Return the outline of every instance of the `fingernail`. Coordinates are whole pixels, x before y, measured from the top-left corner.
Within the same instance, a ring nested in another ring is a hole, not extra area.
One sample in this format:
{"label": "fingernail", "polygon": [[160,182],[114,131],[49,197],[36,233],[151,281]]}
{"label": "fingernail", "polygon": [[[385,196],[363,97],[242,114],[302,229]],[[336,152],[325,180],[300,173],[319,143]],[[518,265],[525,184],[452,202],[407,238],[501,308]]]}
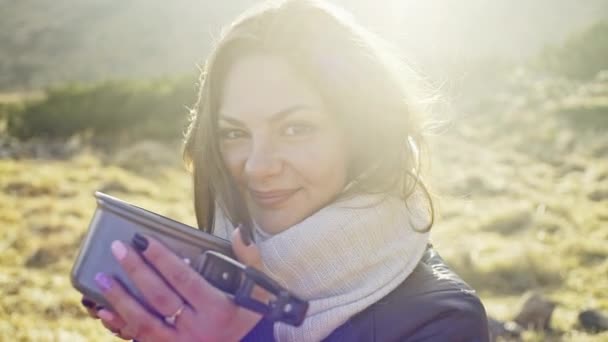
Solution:
{"label": "fingernail", "polygon": [[97,316],[103,320],[108,322],[113,320],[114,318],[114,316],[110,311],[101,309],[103,310],[101,310],[97,312]]}
{"label": "fingernail", "polygon": [[106,274],[102,273],[97,273],[95,277],[95,281],[98,286],[102,291],[102,292],[106,292],[110,290],[112,287],[112,280]]}
{"label": "fingernail", "polygon": [[86,307],[91,309],[95,307],[95,303],[92,301],[86,298],[83,298],[81,301],[82,305]]}
{"label": "fingernail", "polygon": [[132,243],[137,250],[141,252],[143,252],[147,249],[148,245],[148,240],[143,236],[136,232],[132,240]]}
{"label": "fingernail", "polygon": [[111,245],[111,249],[112,253],[117,260],[121,261],[125,258],[127,254],[127,250],[125,246],[121,241],[117,240],[113,241]]}

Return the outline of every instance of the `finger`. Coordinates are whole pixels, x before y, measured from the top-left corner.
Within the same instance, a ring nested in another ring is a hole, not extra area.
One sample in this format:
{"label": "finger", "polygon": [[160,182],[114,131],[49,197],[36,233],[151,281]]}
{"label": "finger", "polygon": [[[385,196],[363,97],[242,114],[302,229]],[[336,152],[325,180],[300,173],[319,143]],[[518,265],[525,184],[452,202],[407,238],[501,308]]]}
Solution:
{"label": "finger", "polygon": [[98,310],[98,315],[104,327],[114,334],[114,335],[126,340],[133,339],[133,336],[131,336],[121,333],[121,328],[122,329],[127,325],[121,317],[116,314],[106,309]]}
{"label": "finger", "polygon": [[[233,250],[239,261],[246,265],[257,269],[263,271],[261,255],[257,246],[253,243],[246,245],[241,237],[242,232],[240,226],[234,230],[231,236],[231,239]],[[256,285],[252,291],[252,297],[258,300],[266,303],[274,297],[270,292]]]}
{"label": "finger", "polygon": [[191,267],[166,247],[156,240],[142,235],[136,234],[133,240],[133,244],[140,252],[143,256],[185,300],[198,312],[202,311],[212,316],[212,312],[223,312],[227,303],[231,304],[224,293],[210,284]]}
{"label": "finger", "polygon": [[83,296],[81,300],[81,304],[85,307],[86,310],[88,315],[93,318],[98,318],[96,309],[97,305],[95,302],[88,298]]}
{"label": "finger", "polygon": [[242,232],[240,226],[234,230],[231,236],[231,241],[233,250],[238,260],[244,264],[255,268],[261,271],[262,267],[262,261],[261,256],[259,250],[255,244],[251,243],[247,246],[242,238]]}
{"label": "finger", "polygon": [[121,333],[141,340],[152,339],[170,340],[173,334],[171,329],[163,324],[160,320],[144,308],[114,279],[103,273],[99,273],[95,276],[95,280],[103,295],[113,308],[115,312],[122,318],[124,322],[129,322],[121,329]]}
{"label": "finger", "polygon": [[130,279],[139,290],[147,303],[162,316],[169,316],[175,312],[184,305],[184,301],[167,284],[140,256],[135,250],[118,240],[111,243],[111,249],[113,254]]}
{"label": "finger", "polygon": [[121,330],[126,324],[124,320],[117,314],[110,311],[111,310],[103,309],[98,311],[98,316],[102,322],[102,324],[112,332],[117,332]]}

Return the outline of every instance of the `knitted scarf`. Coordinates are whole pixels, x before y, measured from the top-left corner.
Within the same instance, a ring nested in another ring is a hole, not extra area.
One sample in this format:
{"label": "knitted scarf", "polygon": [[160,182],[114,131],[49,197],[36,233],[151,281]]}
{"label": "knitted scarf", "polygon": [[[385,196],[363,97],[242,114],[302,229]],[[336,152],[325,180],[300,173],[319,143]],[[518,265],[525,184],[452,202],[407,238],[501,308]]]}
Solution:
{"label": "knitted scarf", "polygon": [[[425,227],[429,219],[418,194],[414,193],[407,201],[391,195],[359,195],[330,204],[297,224],[275,235],[268,234],[259,227],[254,228],[255,241],[261,253],[265,273],[298,296],[309,301],[310,305],[306,318],[301,326],[295,327],[279,322],[274,324],[274,333],[276,341],[320,341],[354,315],[381,299],[405,280],[421,259],[429,238],[429,234],[417,232]],[[216,231],[222,230],[216,224]]]}

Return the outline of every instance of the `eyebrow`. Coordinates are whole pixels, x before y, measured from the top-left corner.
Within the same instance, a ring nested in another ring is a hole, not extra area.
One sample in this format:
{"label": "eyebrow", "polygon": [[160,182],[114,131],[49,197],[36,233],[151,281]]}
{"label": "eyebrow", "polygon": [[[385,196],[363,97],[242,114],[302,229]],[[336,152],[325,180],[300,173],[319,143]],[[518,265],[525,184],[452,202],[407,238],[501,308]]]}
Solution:
{"label": "eyebrow", "polygon": [[[315,108],[307,105],[295,105],[275,113],[270,116],[270,121],[276,122],[282,120],[292,114],[298,111],[303,110],[309,110]],[[235,125],[240,126],[245,126],[242,122],[237,119],[225,115],[220,113],[219,120],[223,120]]]}

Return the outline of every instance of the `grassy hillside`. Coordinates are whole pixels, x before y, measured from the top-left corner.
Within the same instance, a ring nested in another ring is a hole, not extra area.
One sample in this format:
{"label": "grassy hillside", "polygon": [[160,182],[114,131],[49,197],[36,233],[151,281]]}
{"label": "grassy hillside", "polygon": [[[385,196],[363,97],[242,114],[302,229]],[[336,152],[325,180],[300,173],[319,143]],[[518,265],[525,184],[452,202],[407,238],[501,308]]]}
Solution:
{"label": "grassy hillside", "polygon": [[526,341],[607,341],[608,334],[590,335],[578,330],[577,315],[584,308],[596,308],[608,312],[608,178],[608,94],[608,79],[601,73],[595,80],[587,82],[534,78],[519,74],[519,90],[497,95],[493,104],[456,122],[448,133],[436,138],[433,147],[439,154],[433,165],[438,192],[441,217],[434,233],[435,244],[453,266],[480,292],[491,315],[504,320],[513,319],[521,304],[521,295],[528,290],[539,290],[558,304],[551,323],[557,332],[549,335],[526,333]]}
{"label": "grassy hillside", "polygon": [[[608,332],[593,335],[582,331],[577,323],[577,314],[581,309],[594,308],[608,312],[608,247],[608,142],[605,104],[608,97],[608,80],[602,74],[592,81],[580,82],[528,78],[520,75],[517,81],[521,93],[498,94],[488,109],[455,121],[449,130],[431,141],[432,161],[440,217],[432,235],[435,245],[452,266],[478,290],[491,316],[501,319],[512,319],[519,307],[522,293],[537,289],[558,303],[551,323],[556,332],[550,334],[525,332],[525,341],[607,341]],[[79,302],[79,296],[69,285],[69,271],[78,246],[95,207],[92,192],[99,189],[192,225],[195,221],[191,206],[190,180],[179,166],[178,146],[169,147],[148,142],[139,144],[108,154],[87,149],[63,159],[0,159],[0,278],[0,340],[47,341],[106,341],[112,339],[97,322],[87,318]],[[570,96],[554,97],[530,89],[560,89]]]}
{"label": "grassy hillside", "polygon": [[177,169],[157,169],[158,173],[152,178],[146,178],[107,163],[92,154],[84,152],[69,160],[63,161],[35,160],[0,160],[0,252],[0,341],[109,341],[111,335],[103,330],[97,322],[86,318],[81,306],[79,295],[72,290],[69,280],[69,271],[79,244],[95,208],[93,192],[100,189],[125,199],[131,200],[160,213],[193,224],[190,194],[189,177]]}

